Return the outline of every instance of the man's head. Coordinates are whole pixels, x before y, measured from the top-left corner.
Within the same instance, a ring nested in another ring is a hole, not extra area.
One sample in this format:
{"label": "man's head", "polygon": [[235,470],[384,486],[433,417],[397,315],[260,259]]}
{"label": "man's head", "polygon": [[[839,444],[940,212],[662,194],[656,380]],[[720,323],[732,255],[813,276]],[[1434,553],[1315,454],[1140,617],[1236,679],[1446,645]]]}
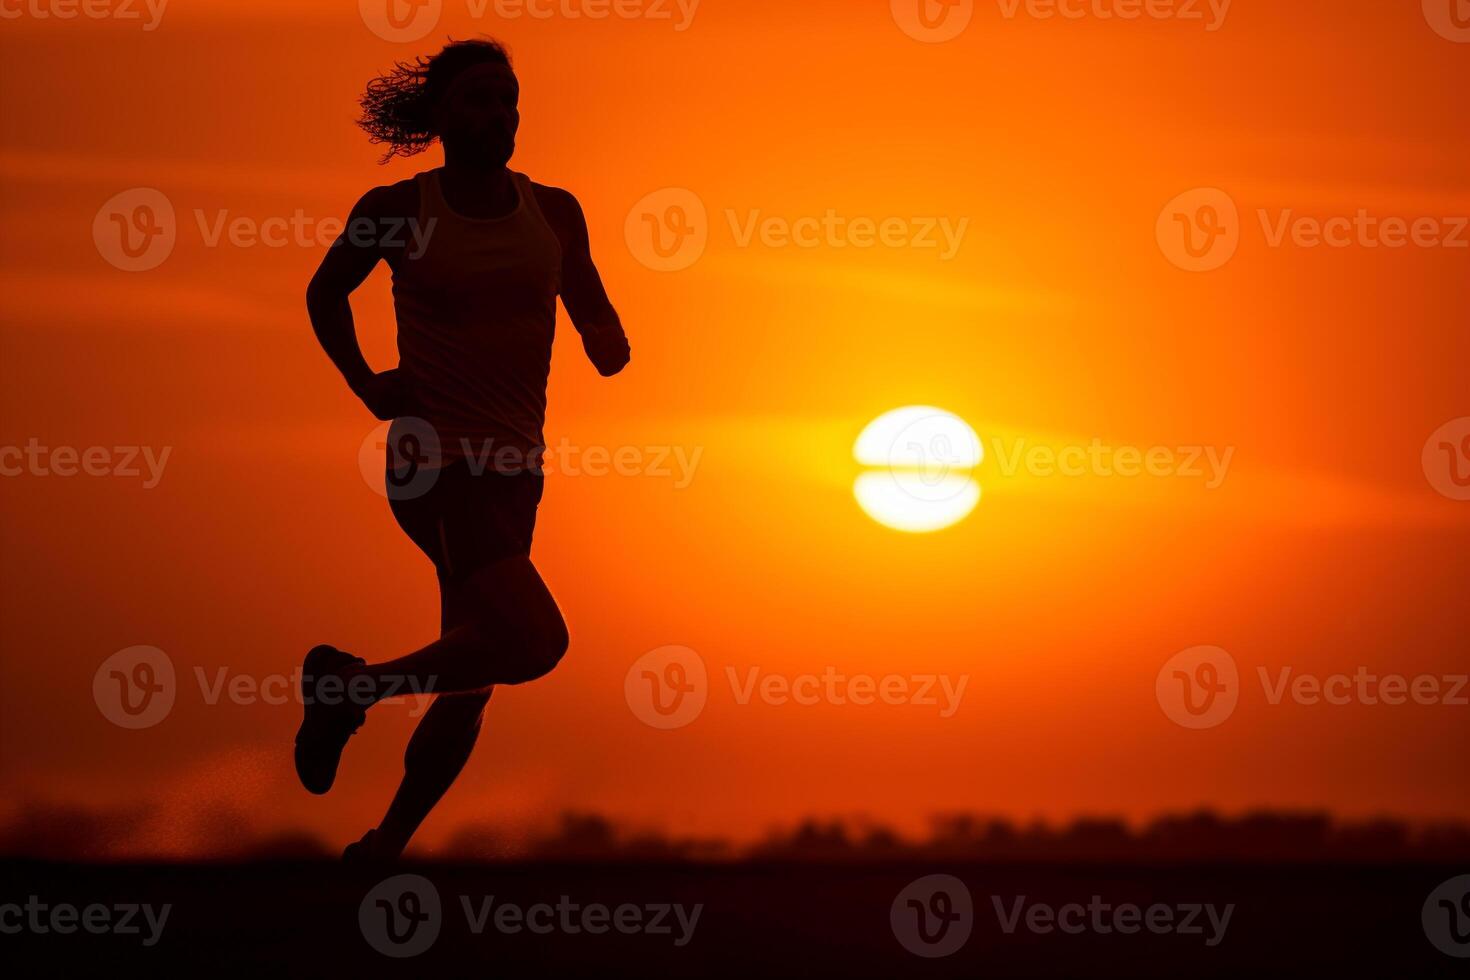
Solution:
{"label": "man's head", "polygon": [[512,155],[519,122],[518,103],[519,87],[505,48],[490,39],[452,42],[432,57],[397,64],[392,71],[371,81],[362,100],[363,116],[359,123],[374,142],[389,144],[384,163],[396,155],[409,156],[425,150],[437,140],[444,142],[446,153],[482,167],[504,166]]}

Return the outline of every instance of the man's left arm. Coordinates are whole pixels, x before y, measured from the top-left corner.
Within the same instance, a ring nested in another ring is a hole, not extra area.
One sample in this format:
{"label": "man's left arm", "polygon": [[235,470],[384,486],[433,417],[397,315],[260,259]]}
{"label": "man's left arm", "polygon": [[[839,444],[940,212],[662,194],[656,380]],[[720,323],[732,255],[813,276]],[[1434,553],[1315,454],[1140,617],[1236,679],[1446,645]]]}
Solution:
{"label": "man's left arm", "polygon": [[618,373],[630,362],[630,347],[618,316],[611,303],[591,256],[588,231],[584,214],[575,197],[565,190],[537,185],[537,198],[560,241],[562,249],[562,300],[573,325],[582,338],[586,354],[602,376],[609,377]]}

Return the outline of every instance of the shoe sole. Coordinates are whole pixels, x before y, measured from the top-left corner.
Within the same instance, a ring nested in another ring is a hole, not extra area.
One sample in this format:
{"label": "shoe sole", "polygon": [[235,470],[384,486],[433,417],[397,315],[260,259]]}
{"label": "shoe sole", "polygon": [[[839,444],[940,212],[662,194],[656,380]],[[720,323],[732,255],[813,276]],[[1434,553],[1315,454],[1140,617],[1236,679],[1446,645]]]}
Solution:
{"label": "shoe sole", "polygon": [[312,648],[304,659],[299,687],[303,708],[303,720],[298,729],[294,745],[294,762],[298,779],[306,790],[314,795],[325,795],[335,783],[336,765],[323,783],[315,784],[307,776],[308,763],[314,761],[302,743],[308,724],[307,716],[310,710],[306,689],[308,676],[314,679],[326,671],[330,671],[333,665],[328,662],[340,657],[344,663],[352,661],[350,655],[331,647],[322,645]]}

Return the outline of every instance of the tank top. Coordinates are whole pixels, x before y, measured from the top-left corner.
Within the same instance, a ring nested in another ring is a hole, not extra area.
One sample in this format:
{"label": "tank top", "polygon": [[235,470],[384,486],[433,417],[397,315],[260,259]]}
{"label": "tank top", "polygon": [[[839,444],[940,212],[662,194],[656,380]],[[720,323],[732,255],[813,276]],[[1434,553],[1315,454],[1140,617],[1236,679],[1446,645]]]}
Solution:
{"label": "tank top", "polygon": [[427,421],[436,431],[444,464],[466,459],[506,473],[538,468],[544,445],[543,430],[561,264],[561,244],[539,208],[531,181],[523,174],[511,173],[519,201],[513,211],[499,218],[475,219],[454,213],[445,202],[437,169],[418,174],[420,234],[428,239],[420,254],[413,256],[413,244],[393,269],[393,291],[401,367],[413,381]]}

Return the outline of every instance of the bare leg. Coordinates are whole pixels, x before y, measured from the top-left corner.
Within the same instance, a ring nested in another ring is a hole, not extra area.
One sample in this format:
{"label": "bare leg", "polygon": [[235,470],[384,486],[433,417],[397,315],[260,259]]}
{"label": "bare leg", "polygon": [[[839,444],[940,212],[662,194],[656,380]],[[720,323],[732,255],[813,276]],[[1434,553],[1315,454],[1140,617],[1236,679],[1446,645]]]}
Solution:
{"label": "bare leg", "polygon": [[[438,695],[415,730],[405,753],[405,775],[373,840],[373,849],[380,857],[395,857],[400,854],[423,821],[457,778],[468,760],[481,730],[484,709],[494,688],[487,688],[481,691]],[[441,633],[448,633],[468,619],[462,599],[446,587],[441,594]]]}
{"label": "bare leg", "polygon": [[520,684],[546,675],[559,661],[568,645],[567,627],[552,596],[528,556],[515,556],[486,565],[456,587],[452,600],[456,610],[454,625],[436,641],[406,656],[353,671],[348,680],[353,699],[361,698],[362,677],[370,679],[369,701],[398,694],[427,691],[449,694],[481,692],[495,684]]}
{"label": "bare leg", "polygon": [[458,777],[468,760],[480,732],[484,709],[490,697],[489,688],[485,692],[439,695],[414,732],[405,754],[405,775],[375,836],[373,850],[382,856],[395,857],[401,853],[416,830]]}
{"label": "bare leg", "polygon": [[[555,602],[528,556],[520,555],[489,564],[453,586],[441,586],[441,638],[418,651],[382,664],[340,667],[337,673],[310,676],[317,697],[307,703],[305,718],[296,742],[296,766],[306,788],[320,794],[331,788],[342,749],[373,703],[396,694],[431,693],[439,695],[412,737],[405,756],[405,777],[379,831],[355,846],[394,857],[461,772],[477,739],[483,712],[493,685],[525,683],[545,675],[556,666],[569,645],[566,625]],[[333,701],[320,694],[327,680],[345,682],[345,700],[339,687]],[[340,659],[348,656],[330,648],[316,648],[307,661],[324,650]]]}

